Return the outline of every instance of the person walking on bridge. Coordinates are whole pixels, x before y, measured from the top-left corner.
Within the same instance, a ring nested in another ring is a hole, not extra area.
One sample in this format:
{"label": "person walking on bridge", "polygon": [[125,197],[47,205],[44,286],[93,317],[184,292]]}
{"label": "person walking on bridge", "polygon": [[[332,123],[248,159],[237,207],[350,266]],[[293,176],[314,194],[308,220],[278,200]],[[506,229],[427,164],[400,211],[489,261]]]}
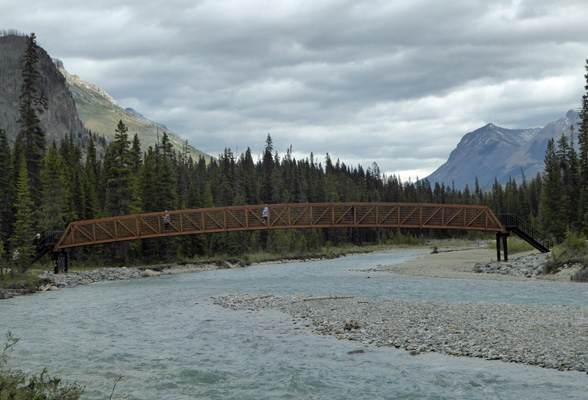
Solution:
{"label": "person walking on bridge", "polygon": [[170,215],[168,211],[169,210],[165,210],[164,221],[164,226],[165,230],[169,230],[170,222]]}
{"label": "person walking on bridge", "polygon": [[262,217],[265,225],[266,224],[267,224],[268,217],[269,211],[267,206],[265,206],[262,213]]}

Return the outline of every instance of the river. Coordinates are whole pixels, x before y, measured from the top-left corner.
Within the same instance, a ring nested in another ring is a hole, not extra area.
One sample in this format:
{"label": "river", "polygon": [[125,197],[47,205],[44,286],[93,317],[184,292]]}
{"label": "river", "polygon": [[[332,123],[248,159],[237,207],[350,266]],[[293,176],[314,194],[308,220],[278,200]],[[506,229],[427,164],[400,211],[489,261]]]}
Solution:
{"label": "river", "polygon": [[[37,373],[46,365],[50,373],[86,386],[84,399],[108,399],[118,378],[122,377],[114,389],[113,399],[487,399],[588,399],[588,375],[578,372],[564,372],[523,365],[426,353],[413,358],[407,351],[390,348],[362,347],[355,343],[312,334],[300,321],[275,311],[248,312],[225,309],[212,304],[211,298],[239,294],[289,294],[305,296],[348,295],[375,298],[448,301],[588,305],[588,286],[581,284],[531,281],[525,282],[478,281],[423,278],[361,271],[399,262],[422,255],[418,250],[399,253],[373,253],[332,260],[255,266],[239,269],[207,271],[132,280],[100,283],[0,301],[0,326],[21,339],[10,358],[10,366]],[[361,354],[347,354],[360,348],[366,351]]]}

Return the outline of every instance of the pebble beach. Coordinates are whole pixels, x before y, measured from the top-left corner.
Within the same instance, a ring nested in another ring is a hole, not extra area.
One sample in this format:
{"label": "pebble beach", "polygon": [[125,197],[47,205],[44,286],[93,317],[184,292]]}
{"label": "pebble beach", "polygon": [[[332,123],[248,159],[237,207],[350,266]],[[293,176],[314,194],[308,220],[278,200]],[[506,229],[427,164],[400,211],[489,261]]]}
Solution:
{"label": "pebble beach", "polygon": [[[263,309],[273,309],[289,314],[310,333],[333,336],[339,339],[357,342],[363,348],[386,346],[403,349],[416,356],[425,352],[434,352],[455,356],[471,357],[530,365],[561,370],[588,371],[588,307],[548,306],[521,304],[460,303],[371,299],[341,296],[308,298],[262,294],[251,294],[213,299],[215,303],[227,308],[253,311]],[[545,256],[539,253],[524,254],[513,258],[508,268],[503,261],[497,268],[492,261],[492,251],[487,249],[467,249],[440,252],[401,264],[390,266],[383,265],[369,273],[390,273],[451,279],[538,280],[568,281],[576,269],[563,270],[557,275],[546,276],[539,273]]]}

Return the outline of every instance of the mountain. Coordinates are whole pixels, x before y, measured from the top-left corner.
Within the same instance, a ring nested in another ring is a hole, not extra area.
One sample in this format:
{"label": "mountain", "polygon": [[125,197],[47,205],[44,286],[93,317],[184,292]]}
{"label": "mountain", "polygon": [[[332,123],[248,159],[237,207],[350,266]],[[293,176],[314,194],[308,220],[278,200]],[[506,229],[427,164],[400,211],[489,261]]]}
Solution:
{"label": "mountain", "polygon": [[[149,120],[133,109],[124,109],[107,93],[96,85],[84,81],[78,76],[69,74],[60,60],[52,58],[39,46],[39,71],[41,75],[40,85],[49,101],[49,109],[40,115],[41,125],[45,131],[49,144],[53,141],[59,143],[63,136],[72,132],[78,141],[82,142],[82,149],[89,140],[89,134],[84,130],[88,130],[97,135],[103,136],[108,140],[113,140],[117,123],[122,120],[129,129],[129,135],[138,134],[143,151],[157,143],[162,134],[166,132],[175,149],[181,152],[189,152],[195,160],[202,156],[209,159],[210,157],[191,146],[164,126]],[[22,81],[22,59],[26,46],[26,36],[10,34],[0,37],[0,128],[6,129],[10,145],[13,145],[20,126],[17,122],[20,102],[19,98]]]}
{"label": "mountain", "polygon": [[56,59],[55,64],[66,79],[67,85],[73,97],[80,117],[83,122],[85,128],[90,130],[94,133],[98,133],[110,140],[114,137],[116,127],[120,119],[127,126],[130,135],[138,134],[143,151],[157,143],[165,131],[176,150],[189,152],[195,160],[202,156],[208,159],[209,156],[189,145],[177,135],[168,130],[166,126],[149,120],[132,108],[124,109],[117,104],[116,100],[98,86],[86,82],[76,75],[69,74],[65,69],[62,62]]}
{"label": "mountain", "polygon": [[[48,109],[39,115],[40,123],[45,131],[48,142],[59,142],[63,136],[72,133],[78,138],[83,138],[84,134],[83,124],[78,115],[75,102],[65,83],[65,78],[55,67],[51,58],[43,49],[39,48],[38,54],[39,62],[37,67],[41,76],[39,80],[39,88],[49,100]],[[15,35],[0,36],[0,128],[6,130],[10,145],[13,145],[20,127],[17,121],[19,117],[20,96],[22,81],[22,61],[26,46],[26,37]]]}
{"label": "mountain", "polygon": [[[465,135],[451,153],[447,161],[426,178],[432,183],[443,183],[447,186],[453,186],[457,189],[463,189],[467,184],[472,190],[477,177],[480,188],[487,189],[493,185],[496,179],[499,184],[506,184],[511,177],[521,184],[524,175],[527,179],[532,179],[544,169],[544,157],[548,141],[553,137],[557,141],[562,134],[569,135],[572,123],[576,132],[580,121],[578,111],[569,110],[566,116],[547,124],[544,128],[510,129],[502,128],[493,124],[489,124]],[[574,138],[576,145],[578,138]]]}

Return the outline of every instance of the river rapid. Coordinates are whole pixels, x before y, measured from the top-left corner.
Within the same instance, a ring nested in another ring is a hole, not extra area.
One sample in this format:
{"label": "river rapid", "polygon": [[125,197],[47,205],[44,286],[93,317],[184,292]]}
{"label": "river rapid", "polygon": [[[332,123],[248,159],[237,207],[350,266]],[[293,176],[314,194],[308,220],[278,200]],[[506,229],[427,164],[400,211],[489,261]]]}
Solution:
{"label": "river rapid", "polygon": [[242,295],[350,296],[387,299],[579,306],[588,307],[588,287],[584,284],[528,281],[524,282],[481,281],[425,278],[366,272],[379,266],[397,263],[423,255],[419,250],[399,253],[372,253],[331,260],[254,266],[240,269],[206,271],[131,280],[99,283],[0,301],[0,324],[3,333],[10,331],[21,339],[10,358],[10,366],[37,373],[47,365],[50,373],[86,386],[85,399],[109,399],[114,387],[113,399],[529,399],[587,399],[588,377],[585,373],[553,370],[516,364],[428,353],[412,356],[405,350],[374,347],[314,334],[304,321],[273,310],[241,311],[223,308],[214,304],[213,298]]}

